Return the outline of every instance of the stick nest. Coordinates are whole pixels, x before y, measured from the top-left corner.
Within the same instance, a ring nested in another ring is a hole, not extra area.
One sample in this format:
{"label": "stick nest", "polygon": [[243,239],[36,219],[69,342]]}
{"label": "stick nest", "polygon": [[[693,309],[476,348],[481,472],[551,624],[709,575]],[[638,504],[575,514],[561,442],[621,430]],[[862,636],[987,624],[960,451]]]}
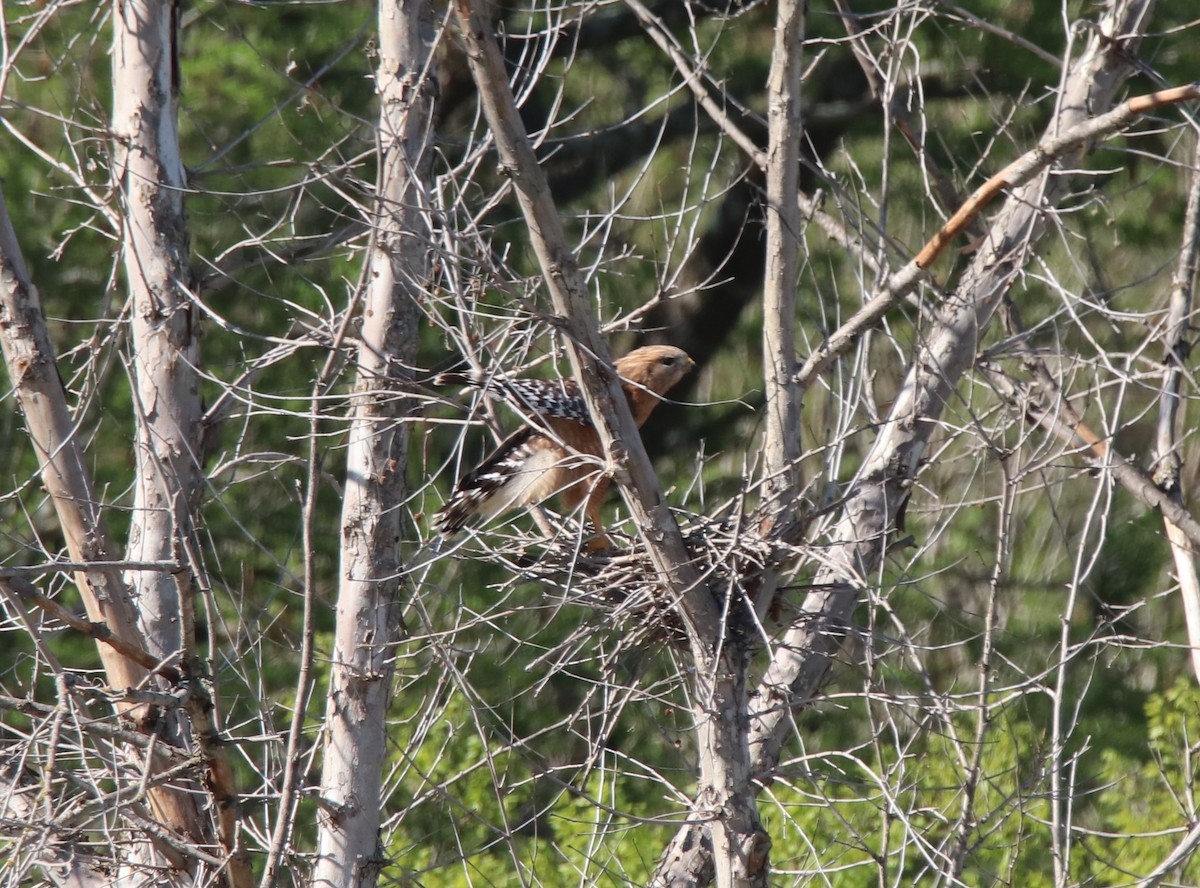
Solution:
{"label": "stick nest", "polygon": [[[597,553],[587,551],[580,532],[565,532],[551,539],[524,536],[502,551],[507,564],[520,579],[541,584],[546,595],[557,602],[590,609],[601,623],[623,633],[623,647],[665,643],[687,648],[687,634],[672,592],[657,571],[641,539],[618,528],[609,532],[615,548]],[[764,569],[779,566],[794,550],[758,535],[732,518],[718,519],[679,511],[675,512],[687,548],[712,593],[720,599],[727,639],[749,642],[762,634],[754,604]]]}

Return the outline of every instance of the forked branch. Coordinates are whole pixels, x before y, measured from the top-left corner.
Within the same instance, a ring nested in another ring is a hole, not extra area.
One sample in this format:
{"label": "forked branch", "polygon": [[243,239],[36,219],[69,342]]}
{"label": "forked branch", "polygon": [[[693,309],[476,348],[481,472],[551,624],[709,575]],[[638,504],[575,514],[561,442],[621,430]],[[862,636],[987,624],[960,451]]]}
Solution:
{"label": "forked branch", "polygon": [[930,267],[953,240],[974,221],[986,206],[1002,193],[1022,187],[1032,182],[1056,161],[1081,150],[1098,140],[1110,137],[1132,125],[1139,117],[1156,108],[1200,98],[1200,84],[1194,83],[1130,99],[1109,113],[1078,122],[1059,135],[1048,139],[1007,166],[977,189],[907,265],[895,272],[877,294],[833,333],[809,356],[796,374],[796,382],[804,390],[839,357],[849,351],[865,331],[875,326],[890,309],[916,289]]}

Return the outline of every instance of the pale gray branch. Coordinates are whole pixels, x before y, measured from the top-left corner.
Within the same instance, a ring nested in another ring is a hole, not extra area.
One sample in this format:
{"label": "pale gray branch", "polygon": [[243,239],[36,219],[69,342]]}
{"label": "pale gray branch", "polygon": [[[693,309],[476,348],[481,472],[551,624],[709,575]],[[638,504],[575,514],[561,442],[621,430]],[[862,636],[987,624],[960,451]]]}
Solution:
{"label": "pale gray branch", "polygon": [[721,870],[728,885],[765,885],[767,837],[757,823],[749,780],[742,702],[745,692],[747,650],[725,636],[725,618],[686,551],[676,523],[660,491],[588,301],[587,290],[543,174],[519,118],[503,62],[481,0],[456,0],[456,9],[474,79],[505,173],[512,179],[553,304],[560,319],[580,387],[625,500],[661,580],[675,602],[689,638],[695,672],[695,720],[703,759],[701,770],[702,791],[694,816],[715,818],[712,829],[723,833],[722,844],[730,858]]}
{"label": "pale gray branch", "polygon": [[1064,120],[1058,134],[1049,133],[1039,145],[1008,165],[977,190],[946,224],[907,265],[893,273],[879,293],[827,338],[825,342],[807,358],[795,376],[797,382],[805,391],[818,376],[857,342],[862,333],[876,325],[889,310],[927,279],[926,270],[948,245],[982,210],[988,203],[1004,191],[1020,194],[1052,165],[1083,150],[1096,140],[1106,138],[1125,129],[1147,112],[1164,105],[1200,98],[1200,85],[1191,84],[1129,100],[1110,112],[1092,118]]}
{"label": "pale gray branch", "polygon": [[[1194,134],[1195,144],[1180,255],[1173,278],[1163,336],[1165,369],[1160,400],[1155,452],[1156,464],[1153,476],[1157,488],[1166,492],[1171,501],[1182,506],[1183,498],[1180,457],[1178,452],[1177,431],[1180,413],[1184,406],[1181,391],[1186,361],[1191,348],[1188,338],[1192,320],[1194,290],[1200,253],[1200,138]],[[1166,533],[1170,542],[1185,613],[1193,670],[1200,682],[1200,578],[1197,574],[1195,554],[1200,548],[1200,541],[1194,538],[1172,519],[1164,515]]]}
{"label": "pale gray branch", "polygon": [[[188,228],[184,205],[187,183],[180,151],[178,127],[178,4],[143,0],[124,0],[112,7],[113,184],[121,199],[121,247],[130,307],[131,352],[129,362],[135,407],[134,498],[127,557],[134,562],[173,560],[188,564],[202,479],[199,463],[203,411],[200,400],[198,322],[193,315]],[[163,826],[199,845],[210,845],[215,832],[229,857],[228,874],[234,888],[250,885],[250,864],[238,853],[231,770],[214,745],[210,706],[191,709],[201,722],[192,725],[178,711],[164,713],[161,729],[167,743],[185,748],[196,740],[208,749],[216,825],[203,803],[206,793],[200,785],[158,790],[150,796],[151,808]],[[141,641],[153,657],[179,656],[186,671],[195,674],[202,670],[195,658],[195,612],[192,577],[135,569],[125,572],[138,606]],[[192,559],[188,570],[200,570],[200,564]]]}
{"label": "pale gray branch", "polygon": [[432,121],[436,82],[432,49],[435,37],[432,6],[425,0],[379,0],[379,50],[375,87],[380,98],[378,183],[371,242],[366,256],[364,305],[351,411],[345,489],[341,519],[341,559],[333,658],[327,697],[315,884],[348,888],[372,888],[384,864],[379,835],[383,806],[383,776],[389,748],[387,721],[398,645],[405,632],[402,616],[403,568],[398,544],[404,532],[404,505],[409,493],[406,475],[410,425],[405,420],[418,406],[406,393],[412,384],[420,315],[418,307],[426,289],[430,265],[430,200],[433,137]]}
{"label": "pale gray branch", "polygon": [[[107,567],[79,569],[75,574],[89,618],[124,638],[139,639],[137,615],[119,570],[112,564],[115,553],[80,440],[71,416],[36,288],[29,277],[3,195],[0,190],[0,308],[7,323],[0,325],[0,339],[8,372],[24,414],[27,429],[39,460],[42,482],[49,493],[74,564],[102,561]],[[99,650],[111,683],[119,687],[138,686],[146,676],[145,668],[106,645]]]}

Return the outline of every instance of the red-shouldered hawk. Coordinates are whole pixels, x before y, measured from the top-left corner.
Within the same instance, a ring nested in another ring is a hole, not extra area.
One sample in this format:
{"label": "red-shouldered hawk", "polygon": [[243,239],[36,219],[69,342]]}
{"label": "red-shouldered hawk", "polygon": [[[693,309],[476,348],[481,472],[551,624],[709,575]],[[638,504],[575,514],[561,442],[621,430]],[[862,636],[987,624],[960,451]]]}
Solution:
{"label": "red-shouldered hawk", "polygon": [[[537,425],[527,425],[504,440],[491,455],[459,481],[445,506],[435,515],[434,524],[442,535],[452,535],[478,516],[483,522],[510,510],[537,503],[559,492],[566,510],[574,509],[586,498],[585,513],[597,532],[589,548],[608,547],[599,510],[611,479],[601,474],[603,454],[599,437],[574,379],[553,381],[467,377],[446,374],[435,383],[452,381],[474,385],[504,398],[525,414],[537,417]],[[666,392],[682,379],[695,363],[683,350],[669,346],[649,346],[636,349],[614,362],[636,424],[640,428]]]}

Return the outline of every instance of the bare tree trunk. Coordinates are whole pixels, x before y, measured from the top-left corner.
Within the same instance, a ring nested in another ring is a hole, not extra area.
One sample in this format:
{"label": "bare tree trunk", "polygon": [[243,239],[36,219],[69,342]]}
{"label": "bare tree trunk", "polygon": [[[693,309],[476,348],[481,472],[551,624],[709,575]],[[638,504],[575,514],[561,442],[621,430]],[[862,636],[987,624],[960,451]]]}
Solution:
{"label": "bare tree trunk", "polygon": [[[768,86],[769,143],[766,158],[767,202],[767,241],[764,298],[763,371],[766,405],[763,475],[762,531],[779,522],[788,523],[796,511],[800,455],[800,388],[794,383],[796,305],[801,219],[799,203],[799,163],[802,134],[801,78],[806,5],[792,0],[781,0],[778,7],[772,65]],[[707,830],[716,885],[725,888],[767,884],[770,839],[759,819],[749,757],[747,681],[749,657],[740,640],[730,639],[720,625],[715,658],[707,650],[693,648],[698,675],[698,700],[709,702],[698,723],[700,778],[697,812],[708,816],[720,812]],[[763,601],[770,601],[777,575],[773,571],[759,586]]]}
{"label": "bare tree trunk", "polygon": [[[51,498],[73,562],[113,562],[114,548],[80,441],[71,416],[37,292],[27,272],[2,192],[0,194],[0,339],[9,376],[16,391],[39,463],[42,482]],[[75,576],[89,619],[103,624],[120,637],[132,640],[139,638],[136,611],[119,571],[110,568],[77,572]],[[97,646],[109,683],[116,688],[136,687],[146,678],[147,670],[104,643]]]}
{"label": "bare tree trunk", "polygon": [[[71,559],[78,563],[105,562],[107,567],[77,571],[75,578],[90,621],[140,650],[136,611],[120,571],[113,567],[113,546],[76,429],[72,421],[36,290],[27,274],[3,198],[0,193],[0,316],[0,337],[10,378],[14,384],[41,467],[41,479],[52,499]],[[102,641],[96,645],[110,686],[119,689],[140,687],[149,675],[145,664],[123,654],[119,647]],[[158,812],[188,812],[190,803],[171,787],[152,786],[146,794]],[[126,703],[118,707],[145,730],[153,729],[158,712],[147,705]],[[155,843],[171,866],[185,866],[186,859],[163,844]],[[126,859],[145,861],[152,851],[134,842]],[[156,756],[147,761],[160,764]]]}
{"label": "bare tree trunk", "polygon": [[[194,527],[193,514],[200,476],[197,460],[201,411],[198,388],[196,331],[191,302],[188,229],[184,211],[185,173],[180,155],[177,128],[178,62],[178,3],[152,0],[115,0],[113,20],[114,174],[123,202],[123,259],[130,296],[131,342],[130,368],[134,383],[136,492],[127,555],[133,561],[175,561],[191,571],[187,556]],[[186,592],[192,585],[165,571],[127,571],[146,649],[164,660],[191,657],[194,643],[193,604]],[[204,791],[197,784],[185,792],[159,793],[152,807],[162,822],[195,842],[212,842],[211,824],[202,809]],[[192,741],[185,721],[177,710],[164,718],[163,733],[170,744],[185,747]]]}
{"label": "bare tree trunk", "polygon": [[431,164],[434,76],[430,67],[433,36],[432,10],[426,0],[380,0],[377,87],[380,100],[378,200],[366,275],[366,294],[351,421],[342,520],[342,556],[333,660],[328,696],[321,796],[325,813],[320,822],[314,884],[324,886],[374,886],[384,859],[379,836],[382,805],[382,777],[387,748],[386,717],[391,696],[396,648],[403,634],[401,544],[404,505],[408,492],[405,474],[412,400],[402,395],[411,379],[417,341],[418,301],[427,283],[431,245],[427,193]]}
{"label": "bare tree trunk", "polygon": [[[852,484],[841,521],[835,527],[813,586],[816,591],[800,605],[800,615],[776,647],[773,659],[751,701],[750,751],[755,774],[769,773],[777,764],[795,711],[810,704],[828,678],[831,661],[849,628],[849,619],[861,591],[873,583],[891,531],[907,499],[937,421],[975,355],[975,349],[1003,293],[1028,257],[1043,228],[1043,217],[1068,188],[1069,178],[1050,172],[1015,191],[994,220],[988,236],[920,350],[876,442]],[[1128,72],[1127,54],[1148,26],[1153,0],[1116,0],[1091,37],[1083,57],[1068,69],[1056,113],[1045,136],[1046,141],[1109,107]],[[707,883],[713,871],[706,858],[710,850],[701,828],[689,823],[679,831],[665,852],[653,885],[676,888]],[[1066,158],[1063,167],[1070,169],[1082,151]]]}

